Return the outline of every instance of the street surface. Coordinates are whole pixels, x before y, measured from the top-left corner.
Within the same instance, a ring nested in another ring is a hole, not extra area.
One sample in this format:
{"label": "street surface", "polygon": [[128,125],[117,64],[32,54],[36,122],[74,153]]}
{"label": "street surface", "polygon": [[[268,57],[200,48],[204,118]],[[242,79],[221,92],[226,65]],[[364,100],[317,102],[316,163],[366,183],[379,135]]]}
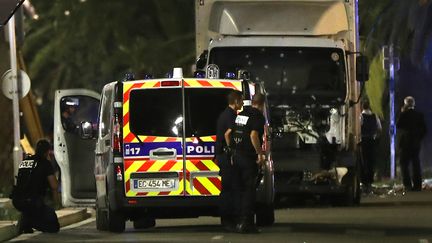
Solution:
{"label": "street surface", "polygon": [[[263,228],[260,234],[248,235],[224,232],[219,225],[219,218],[205,217],[190,219],[169,219],[157,220],[157,227],[143,230],[134,230],[131,222],[128,222],[126,232],[120,234],[97,231],[94,217],[85,221],[63,228],[59,234],[46,234],[36,233],[29,235],[22,235],[11,241],[15,242],[29,241],[38,242],[181,242],[302,242],[403,242],[432,243],[432,202],[412,203],[401,204],[397,203],[383,203],[365,199],[366,203],[359,207],[341,208],[327,206],[311,205],[304,207],[286,208],[286,205],[280,205],[276,212],[276,222],[274,226]],[[432,195],[432,192],[422,192],[422,194]]]}

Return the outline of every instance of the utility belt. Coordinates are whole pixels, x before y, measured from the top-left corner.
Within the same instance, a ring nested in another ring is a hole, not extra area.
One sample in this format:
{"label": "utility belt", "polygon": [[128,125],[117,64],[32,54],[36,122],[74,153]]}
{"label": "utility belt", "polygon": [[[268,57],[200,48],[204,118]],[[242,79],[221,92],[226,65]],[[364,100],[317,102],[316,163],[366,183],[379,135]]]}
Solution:
{"label": "utility belt", "polygon": [[243,156],[254,157],[258,156],[255,153],[248,151],[241,150],[233,148],[226,146],[223,148],[224,154],[225,154],[229,156],[233,156],[238,155]]}

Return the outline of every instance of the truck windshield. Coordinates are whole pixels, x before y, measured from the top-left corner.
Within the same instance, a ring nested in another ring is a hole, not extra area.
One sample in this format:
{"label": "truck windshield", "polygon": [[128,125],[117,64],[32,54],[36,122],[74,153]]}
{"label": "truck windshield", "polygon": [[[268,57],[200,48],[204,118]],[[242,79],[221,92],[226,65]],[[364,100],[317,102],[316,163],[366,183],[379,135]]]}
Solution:
{"label": "truck windshield", "polygon": [[[182,92],[180,88],[166,88],[162,89],[139,89],[131,91],[129,108],[130,118],[130,128],[133,133],[137,135],[176,137],[181,137],[183,124],[182,107]],[[202,89],[190,88],[186,88],[185,93],[186,131],[185,137],[199,136],[199,137],[212,135],[216,135],[216,122],[219,115],[227,105],[227,95],[231,89],[217,88],[206,88]]]}
{"label": "truck windshield", "polygon": [[336,48],[287,47],[216,47],[211,50],[209,56],[209,63],[215,64],[219,66],[221,75],[227,72],[235,72],[240,69],[244,69],[250,72],[252,81],[262,82],[267,90],[270,103],[289,103],[293,100],[319,99],[323,101],[326,100],[335,102],[344,100],[346,92],[345,61],[343,50]]}

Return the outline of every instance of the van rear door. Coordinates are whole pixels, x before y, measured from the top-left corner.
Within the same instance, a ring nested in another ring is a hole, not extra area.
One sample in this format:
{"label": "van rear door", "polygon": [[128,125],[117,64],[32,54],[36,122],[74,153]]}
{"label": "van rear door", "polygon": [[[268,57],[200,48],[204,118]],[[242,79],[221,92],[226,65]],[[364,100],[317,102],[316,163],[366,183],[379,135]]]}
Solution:
{"label": "van rear door", "polygon": [[151,81],[125,82],[123,88],[123,117],[124,171],[125,193],[127,197],[184,196],[184,170],[182,138],[183,123],[182,108],[182,90],[179,80],[161,81]]}
{"label": "van rear door", "polygon": [[123,92],[123,126],[125,189],[126,197],[182,196],[216,196],[220,194],[221,183],[219,175],[219,168],[214,161],[214,152],[216,133],[216,122],[219,115],[227,106],[226,98],[229,91],[234,89],[241,90],[241,81],[220,81],[214,80],[210,82],[192,79],[176,80],[170,80],[153,80],[137,82],[124,83]]}
{"label": "van rear door", "polygon": [[54,150],[55,158],[61,170],[61,188],[62,202],[63,206],[85,206],[94,205],[96,194],[94,171],[95,147],[96,140],[92,139],[82,139],[79,133],[79,127],[82,121],[88,121],[95,125],[97,124],[100,95],[93,91],[81,89],[72,89],[70,90],[56,90],[55,95],[54,118]]}

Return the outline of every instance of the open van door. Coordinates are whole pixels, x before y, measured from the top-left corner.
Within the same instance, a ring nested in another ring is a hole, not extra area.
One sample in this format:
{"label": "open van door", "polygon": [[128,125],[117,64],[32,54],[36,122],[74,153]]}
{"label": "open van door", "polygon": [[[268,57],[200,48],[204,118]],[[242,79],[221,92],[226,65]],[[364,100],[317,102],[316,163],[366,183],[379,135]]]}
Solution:
{"label": "open van door", "polygon": [[60,173],[62,202],[63,206],[87,206],[94,205],[96,196],[96,190],[94,172],[95,149],[96,139],[84,139],[80,134],[80,128],[81,122],[85,121],[90,122],[96,126],[97,122],[100,99],[100,94],[93,91],[81,89],[71,89],[69,90],[56,90],[55,95],[54,118],[54,150],[55,158],[60,168]]}

